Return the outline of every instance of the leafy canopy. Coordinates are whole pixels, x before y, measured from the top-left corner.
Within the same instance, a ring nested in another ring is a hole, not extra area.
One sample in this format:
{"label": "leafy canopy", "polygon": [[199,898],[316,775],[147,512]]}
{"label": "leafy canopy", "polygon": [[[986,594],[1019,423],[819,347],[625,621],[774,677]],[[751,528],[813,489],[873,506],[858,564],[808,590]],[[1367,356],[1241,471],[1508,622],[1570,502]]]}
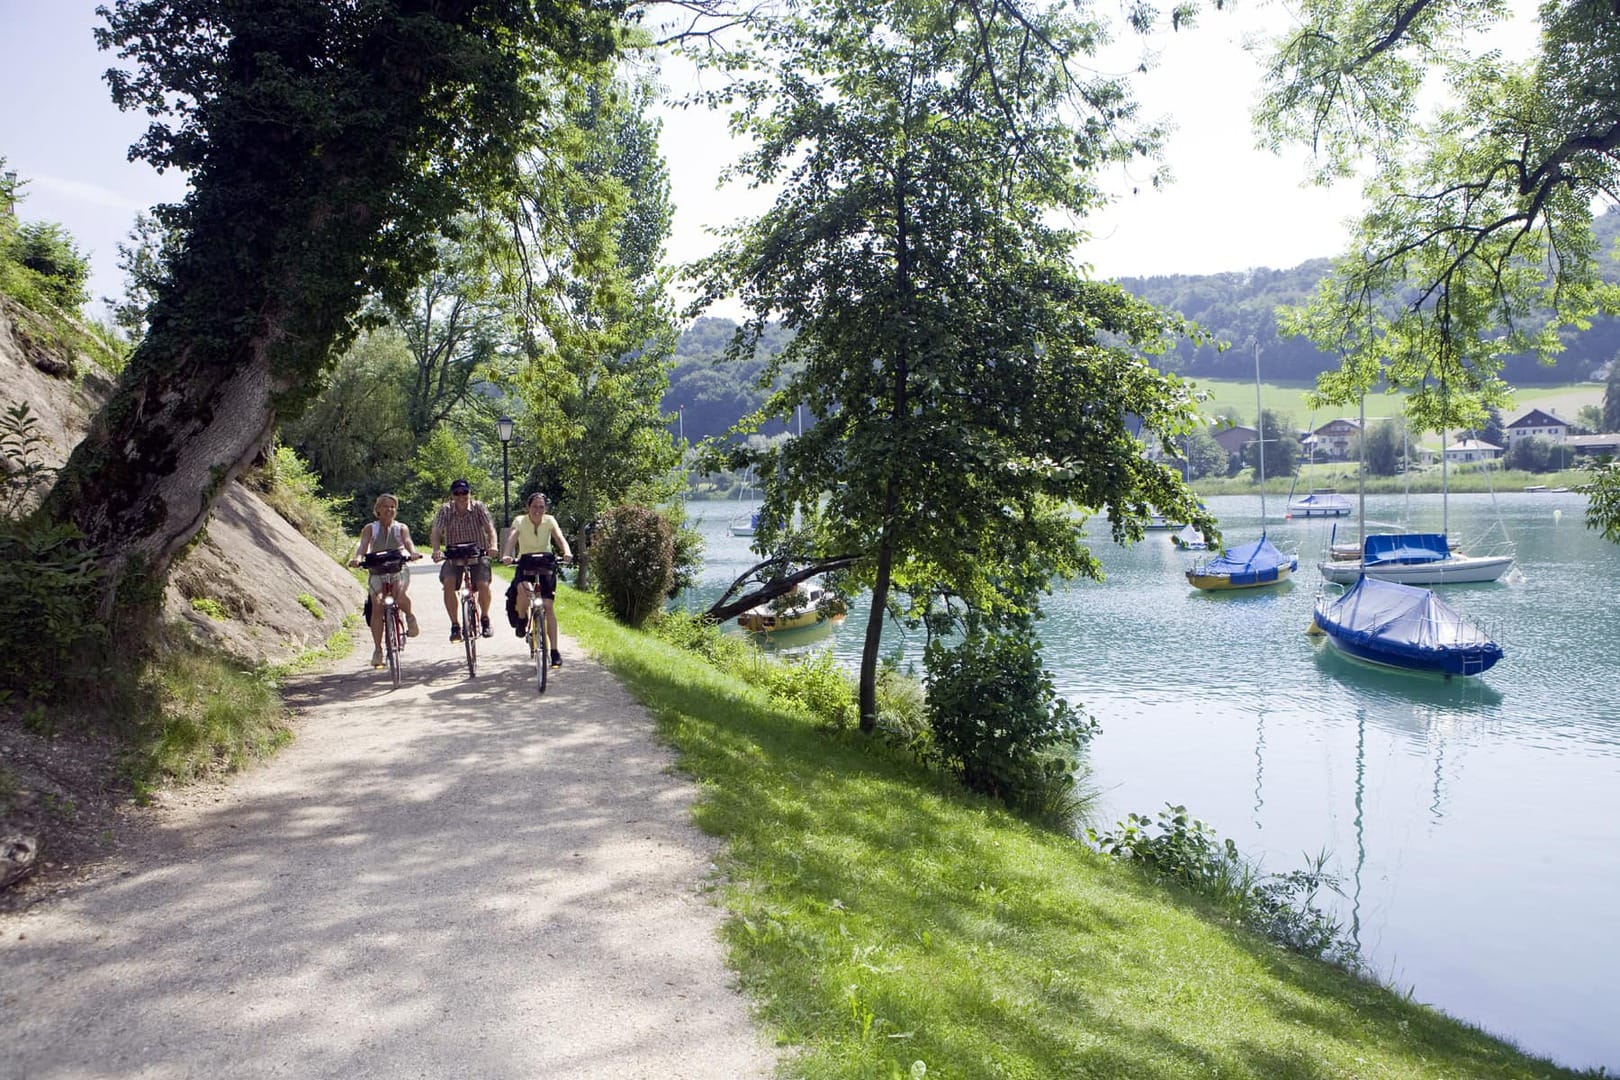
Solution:
{"label": "leafy canopy", "polygon": [[1080,76],[1078,63],[1097,48],[1103,28],[1063,7],[1030,8],[992,1],[897,0],[859,6],[820,0],[759,28],[752,44],[725,55],[734,127],[754,143],[737,168],[755,182],[781,186],[771,211],[730,231],[726,247],[699,268],[708,298],[736,291],[753,314],[737,345],[746,353],[774,317],[795,335],[761,377],[778,388],[751,426],[803,406],[815,422],[781,446],[735,452],[757,466],[766,488],[762,550],[795,518],[809,524],[819,554],[866,553],[854,574],[875,596],[862,664],[862,725],[871,725],[877,646],[893,589],[920,615],[941,595],[956,597],[987,618],[1021,618],[1053,576],[1098,573],[1071,516],[1074,505],[1107,511],[1115,537],[1139,536],[1150,506],[1201,519],[1178,472],[1144,460],[1131,416],[1157,438],[1191,429],[1192,397],[1175,378],[1155,372],[1139,353],[1186,329],[1179,319],[1080,274],[1069,257],[1077,234],[1067,226],[1099,203],[1095,171],[1151,151],[1154,133],[1133,129],[1134,109],[1120,80]]}

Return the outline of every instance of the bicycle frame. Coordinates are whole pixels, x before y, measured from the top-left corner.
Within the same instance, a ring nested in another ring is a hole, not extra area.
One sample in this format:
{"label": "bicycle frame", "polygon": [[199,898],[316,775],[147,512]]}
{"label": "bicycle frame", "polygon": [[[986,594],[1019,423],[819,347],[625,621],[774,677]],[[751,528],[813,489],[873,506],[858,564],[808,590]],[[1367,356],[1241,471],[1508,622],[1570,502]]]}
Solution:
{"label": "bicycle frame", "polygon": [[476,677],[477,671],[476,641],[479,635],[481,626],[480,613],[477,601],[477,588],[473,581],[472,568],[481,556],[471,558],[450,560],[457,566],[458,574],[457,590],[460,598],[460,613],[463,630],[462,637],[465,651],[469,677]]}

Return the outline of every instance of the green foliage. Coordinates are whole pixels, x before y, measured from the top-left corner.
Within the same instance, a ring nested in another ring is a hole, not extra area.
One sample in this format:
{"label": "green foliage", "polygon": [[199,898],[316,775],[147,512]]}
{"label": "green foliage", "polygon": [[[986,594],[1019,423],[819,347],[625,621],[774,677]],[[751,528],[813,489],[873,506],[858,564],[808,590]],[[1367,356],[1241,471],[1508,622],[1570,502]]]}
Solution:
{"label": "green foliage", "polygon": [[341,500],[324,497],[319,490],[319,478],[291,447],[281,445],[261,466],[244,474],[243,482],[260,494],[267,504],[322,550],[341,562],[346,561],[352,545],[339,512]]}
{"label": "green foliage", "polygon": [[[360,336],[339,359],[327,385],[305,413],[282,427],[282,437],[321,479],[322,488],[336,497],[345,496],[340,514],[351,532],[370,519],[377,494],[399,491],[407,486],[417,445],[407,420],[407,386],[411,382],[413,366],[406,340],[392,329],[380,328]],[[405,517],[401,518],[414,525],[420,517]],[[452,475],[436,493],[442,496]]]}
{"label": "green foliage", "polygon": [[1095,720],[1075,710],[1054,691],[1050,673],[1042,668],[1037,644],[1030,634],[973,633],[953,648],[933,641],[924,656],[928,672],[927,709],[935,747],[968,789],[1002,799],[1015,808],[1027,810],[1062,803],[1062,795],[1073,789],[1079,747],[1095,733]]}
{"label": "green foliage", "polygon": [[1301,457],[1301,449],[1296,435],[1292,417],[1262,408],[1260,429],[1262,440],[1245,445],[1241,455],[1245,464],[1259,476],[1260,461],[1256,454],[1264,453],[1264,474],[1268,481],[1273,478],[1292,476],[1298,471]]}
{"label": "green foliage", "polygon": [[1375,476],[1395,476],[1414,459],[1404,438],[1404,424],[1389,420],[1375,422],[1369,421],[1362,442],[1362,453],[1368,473]]}
{"label": "green foliage", "polygon": [[398,518],[410,525],[418,542],[426,542],[431,523],[440,505],[449,499],[449,487],[456,478],[468,478],[475,498],[487,502],[487,494],[481,481],[481,471],[474,468],[466,447],[447,427],[437,428],[417,449],[409,464],[409,478],[396,492],[400,501]]}
{"label": "green foliage", "polygon": [[105,627],[85,618],[102,577],[91,552],[85,549],[74,526],[52,522],[36,516],[0,519],[0,686],[37,698],[49,698],[83,672],[89,649],[105,640]]}
{"label": "green foliage", "polygon": [[86,649],[103,638],[104,628],[83,616],[102,578],[92,555],[81,546],[77,529],[26,513],[39,489],[49,483],[54,473],[39,457],[44,444],[28,403],[19,401],[0,416],[0,532],[0,688],[43,699],[60,690],[66,678],[81,670]]}
{"label": "green foliage", "polygon": [[1228,470],[1229,455],[1208,431],[1198,431],[1185,438],[1183,444],[1190,479],[1196,480],[1208,476],[1224,476]]}
{"label": "green foliage", "polygon": [[1601,200],[1612,205],[1619,164],[1612,152],[1614,86],[1620,75],[1620,29],[1603,5],[1577,2],[1542,5],[1537,55],[1523,61],[1504,61],[1487,32],[1510,13],[1507,4],[1418,4],[1393,22],[1374,0],[1304,0],[1297,26],[1275,44],[1259,118],[1274,146],[1297,140],[1314,148],[1321,182],[1365,172],[1366,210],[1343,257],[1311,303],[1288,318],[1288,329],[1345,358],[1341,371],[1323,377],[1321,388],[1330,400],[1350,402],[1380,381],[1411,394],[1408,411],[1420,431],[1480,427],[1483,409],[1505,402],[1504,358],[1530,352],[1548,363],[1563,349],[1561,330],[1586,330],[1595,314],[1620,311],[1620,289],[1604,278],[1592,207]]}
{"label": "green foliage", "polygon": [[805,433],[775,447],[732,450],[728,465],[754,465],[767,493],[757,549],[773,550],[786,522],[804,522],[818,557],[861,554],[851,584],[872,589],[872,621],[861,663],[861,726],[869,731],[876,721],[875,683],[882,626],[892,607],[916,611],[946,592],[990,619],[1022,617],[1053,577],[1098,573],[1067,512],[1072,504],[1106,511],[1115,538],[1140,536],[1151,508],[1208,524],[1177,472],[1145,459],[1128,417],[1139,417],[1150,438],[1169,440],[1194,429],[1193,394],[1175,378],[1156,371],[1141,356],[1189,329],[1181,320],[1081,274],[1070,258],[1075,236],[1054,223],[1083,216],[1093,204],[1092,173],[1151,147],[1153,134],[1128,129],[1132,109],[1123,83],[1102,78],[1081,87],[1072,77],[1079,58],[1094,53],[1102,30],[1064,6],[1031,13],[987,6],[971,20],[941,0],[890,0],[856,8],[827,1],[804,5],[798,18],[758,25],[758,40],[724,54],[737,80],[719,97],[735,107],[732,126],[755,142],[738,172],[780,192],[766,215],[728,230],[726,245],[700,267],[705,299],[737,294],[753,314],[732,354],[749,356],[774,318],[793,336],[760,375],[776,392],[740,434],[805,411]]}
{"label": "green foliage", "polygon": [[324,618],[324,610],[317,599],[309,593],[300,593],[296,598],[297,602],[307,610],[315,619],[320,620]]}
{"label": "green foliage", "polygon": [[1589,528],[1601,530],[1604,538],[1612,542],[1620,543],[1620,465],[1611,462],[1600,466],[1591,480],[1578,489],[1589,497],[1584,519]]}
{"label": "green foliage", "polygon": [[5,243],[0,258],[10,262],[30,276],[38,290],[50,303],[68,313],[73,313],[89,299],[86,284],[89,272],[89,261],[78,249],[71,235],[60,224],[24,223],[7,237],[4,228],[0,226],[0,239]]}
{"label": "green foliage", "polygon": [[[529,201],[551,205],[567,227],[549,238],[565,267],[551,281],[559,306],[536,314],[545,324],[550,347],[527,358],[507,380],[522,402],[520,452],[529,465],[542,466],[554,477],[558,519],[578,548],[583,530],[608,506],[632,502],[659,505],[674,496],[681,482],[674,469],[680,458],[660,403],[669,387],[668,369],[677,334],[665,292],[667,274],[660,266],[672,215],[667,168],[658,150],[658,125],[652,114],[656,99],[650,84],[616,81],[580,85],[567,116],[577,141],[570,159],[527,177]],[[554,220],[540,219],[555,232]]]}
{"label": "green foliage", "polygon": [[674,537],[670,525],[656,510],[637,506],[617,506],[606,511],[599,520],[591,553],[596,589],[614,616],[632,627],[640,625],[666,602],[674,576]]}
{"label": "green foliage", "polygon": [[1321,890],[1339,892],[1339,879],[1325,872],[1326,855],[1318,855],[1306,869],[1268,875],[1240,853],[1232,839],[1221,840],[1208,824],[1191,817],[1184,806],[1168,806],[1153,823],[1144,815],[1132,814],[1113,832],[1086,831],[1088,840],[1104,853],[1142,865],[1160,879],[1201,896],[1231,918],[1297,952],[1355,968],[1360,961],[1355,943],[1343,936],[1340,924],[1315,903]]}
{"label": "green foliage", "polygon": [[1611,361],[1609,374],[1605,386],[1602,408],[1602,417],[1601,430],[1605,432],[1620,431],[1620,356]]}
{"label": "green foliage", "polygon": [[792,1048],[791,1075],[819,1080],[905,1076],[922,1060],[928,1076],[1119,1080],[1220,1076],[1296,1079],[1372,1075],[1398,1080],[1575,1076],[1373,982],[1280,949],[1113,859],[1100,857],[1070,835],[1036,827],[871,739],[836,733],[692,656],[607,618],[586,596],[564,588],[557,599],[568,629],[645,705],[696,786],[695,820],[720,846],[717,903],[724,909],[728,955],[769,1039]]}
{"label": "green foliage", "polygon": [[773,665],[774,678],[770,681],[769,688],[773,701],[802,709],[838,730],[853,727],[857,719],[855,690],[849,678],[829,651],[819,651],[807,657]]}
{"label": "green foliage", "polygon": [[227,621],[231,615],[220,601],[206,597],[195,597],[190,600],[191,608],[211,619],[218,621]]}
{"label": "green foliage", "polygon": [[1554,445],[1550,440],[1535,436],[1528,436],[1515,441],[1503,458],[1503,464],[1505,468],[1535,473],[1545,472],[1560,466],[1554,457]]}

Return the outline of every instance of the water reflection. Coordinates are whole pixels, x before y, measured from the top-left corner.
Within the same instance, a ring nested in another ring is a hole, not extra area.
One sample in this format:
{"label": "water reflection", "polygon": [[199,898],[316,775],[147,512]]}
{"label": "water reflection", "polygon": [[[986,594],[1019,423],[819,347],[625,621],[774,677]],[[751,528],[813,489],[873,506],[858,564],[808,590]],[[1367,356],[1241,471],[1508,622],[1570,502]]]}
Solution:
{"label": "water reflection", "polygon": [[1390,705],[1424,704],[1453,709],[1466,713],[1480,713],[1495,709],[1503,703],[1505,695],[1484,678],[1452,678],[1429,672],[1399,671],[1361,661],[1342,653],[1325,643],[1318,642],[1314,647],[1316,666],[1321,673],[1356,697]]}

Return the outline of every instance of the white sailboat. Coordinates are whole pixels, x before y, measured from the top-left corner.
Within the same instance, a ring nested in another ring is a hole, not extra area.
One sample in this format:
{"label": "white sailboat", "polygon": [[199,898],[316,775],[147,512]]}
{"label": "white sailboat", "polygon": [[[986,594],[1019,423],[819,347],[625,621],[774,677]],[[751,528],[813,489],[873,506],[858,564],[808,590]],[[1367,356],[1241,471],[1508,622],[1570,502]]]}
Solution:
{"label": "white sailboat", "polygon": [[[1329,557],[1318,564],[1322,577],[1331,582],[1348,586],[1364,576],[1378,580],[1414,585],[1493,582],[1512,570],[1515,556],[1510,542],[1502,550],[1484,554],[1469,554],[1451,547],[1449,525],[1447,466],[1442,436],[1442,530],[1438,533],[1422,533],[1402,531],[1367,533],[1365,511],[1365,459],[1361,463],[1359,531],[1360,543],[1350,554],[1330,549]],[[1365,432],[1365,405],[1363,396],[1361,410],[1362,428]]]}

